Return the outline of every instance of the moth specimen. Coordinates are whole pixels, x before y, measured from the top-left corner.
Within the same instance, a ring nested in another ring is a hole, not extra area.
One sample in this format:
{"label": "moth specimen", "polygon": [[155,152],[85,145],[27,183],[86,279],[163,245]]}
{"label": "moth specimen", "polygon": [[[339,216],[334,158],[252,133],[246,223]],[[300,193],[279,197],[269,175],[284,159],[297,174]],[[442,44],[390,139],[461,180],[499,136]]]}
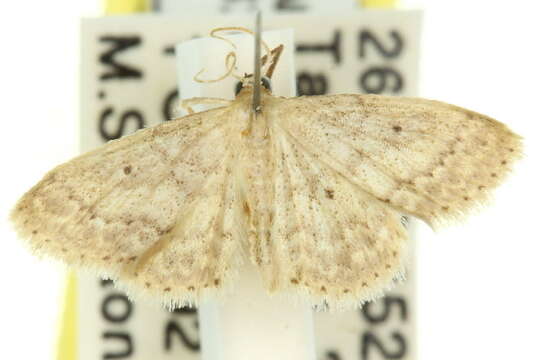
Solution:
{"label": "moth specimen", "polygon": [[261,83],[248,76],[236,99],[218,108],[182,117],[110,142],[53,169],[18,201],[10,217],[18,233],[36,254],[54,257],[74,266],[93,269],[112,278],[134,294],[146,294],[178,306],[231,289],[243,262],[251,262],[258,268],[267,291],[303,294],[315,304],[323,301],[336,306],[358,304],[381,293],[401,273],[406,256],[407,233],[400,221],[402,214],[412,215],[435,227],[463,218],[486,201],[494,188],[502,182],[521,153],[521,138],[501,123],[482,114],[437,101],[414,98],[350,94],[285,98],[273,96],[268,89],[261,87],[259,108],[252,109],[253,92]]}

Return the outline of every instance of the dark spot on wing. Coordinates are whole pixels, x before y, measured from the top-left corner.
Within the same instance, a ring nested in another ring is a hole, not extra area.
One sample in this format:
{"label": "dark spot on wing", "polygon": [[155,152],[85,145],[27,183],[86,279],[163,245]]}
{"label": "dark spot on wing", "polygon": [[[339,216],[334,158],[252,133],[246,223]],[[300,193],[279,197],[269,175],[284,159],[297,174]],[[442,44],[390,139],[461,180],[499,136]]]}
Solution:
{"label": "dark spot on wing", "polygon": [[325,191],[327,198],[332,199],[334,199],[334,190],[330,189],[325,189]]}

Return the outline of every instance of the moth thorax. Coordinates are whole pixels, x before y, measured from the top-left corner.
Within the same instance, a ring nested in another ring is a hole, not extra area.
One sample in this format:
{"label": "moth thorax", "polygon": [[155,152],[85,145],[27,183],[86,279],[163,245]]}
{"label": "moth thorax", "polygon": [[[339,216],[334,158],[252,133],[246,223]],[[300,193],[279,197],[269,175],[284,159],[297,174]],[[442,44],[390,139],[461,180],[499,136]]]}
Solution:
{"label": "moth thorax", "polygon": [[264,110],[264,105],[261,105],[261,110],[257,112],[253,111],[250,111],[248,126],[242,133],[248,142],[253,146],[259,146],[263,145],[267,143],[269,139],[269,133],[267,117]]}

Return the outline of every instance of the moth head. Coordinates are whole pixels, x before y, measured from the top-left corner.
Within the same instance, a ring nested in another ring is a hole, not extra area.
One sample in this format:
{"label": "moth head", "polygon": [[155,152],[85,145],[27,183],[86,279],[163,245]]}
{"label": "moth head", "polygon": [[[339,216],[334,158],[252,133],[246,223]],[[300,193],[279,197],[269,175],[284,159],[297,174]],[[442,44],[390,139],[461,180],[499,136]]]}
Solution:
{"label": "moth head", "polygon": [[[250,91],[252,90],[254,86],[253,81],[253,74],[246,74],[241,80],[236,83],[235,88],[235,93],[236,97],[242,90],[246,89],[250,89]],[[266,93],[271,94],[272,91],[271,82],[270,78],[263,76],[261,79],[261,89]]]}
{"label": "moth head", "polygon": [[[268,51],[268,53],[261,58],[261,68],[262,72],[261,83],[261,87],[262,91],[266,93],[271,94],[272,90],[271,79],[282,52],[283,52],[284,46],[285,45],[281,44],[273,49]],[[254,83],[254,78],[253,74],[246,74],[240,78],[235,87],[235,95],[237,95],[244,89],[248,88],[253,89]]]}

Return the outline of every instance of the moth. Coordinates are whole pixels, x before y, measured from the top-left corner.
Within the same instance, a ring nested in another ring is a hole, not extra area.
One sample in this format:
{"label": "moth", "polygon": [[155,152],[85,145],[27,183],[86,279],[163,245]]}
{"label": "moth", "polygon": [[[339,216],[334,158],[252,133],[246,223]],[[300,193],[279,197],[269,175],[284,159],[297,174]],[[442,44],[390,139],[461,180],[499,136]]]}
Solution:
{"label": "moth", "polygon": [[[175,305],[194,303],[206,296],[215,296],[234,286],[234,279],[246,261],[257,267],[268,292],[300,293],[315,303],[359,304],[380,294],[403,270],[408,245],[407,232],[400,220],[403,214],[418,218],[435,228],[462,219],[487,201],[493,189],[503,181],[522,152],[521,138],[503,124],[484,115],[443,102],[407,97],[349,94],[284,98],[275,96],[251,76],[244,77],[244,85],[234,100],[218,108],[185,116],[110,142],[53,169],[18,201],[10,216],[16,230],[36,255],[53,257],[75,267],[89,268],[116,280],[132,294],[147,295]],[[255,88],[260,87],[259,108],[251,107]]]}

